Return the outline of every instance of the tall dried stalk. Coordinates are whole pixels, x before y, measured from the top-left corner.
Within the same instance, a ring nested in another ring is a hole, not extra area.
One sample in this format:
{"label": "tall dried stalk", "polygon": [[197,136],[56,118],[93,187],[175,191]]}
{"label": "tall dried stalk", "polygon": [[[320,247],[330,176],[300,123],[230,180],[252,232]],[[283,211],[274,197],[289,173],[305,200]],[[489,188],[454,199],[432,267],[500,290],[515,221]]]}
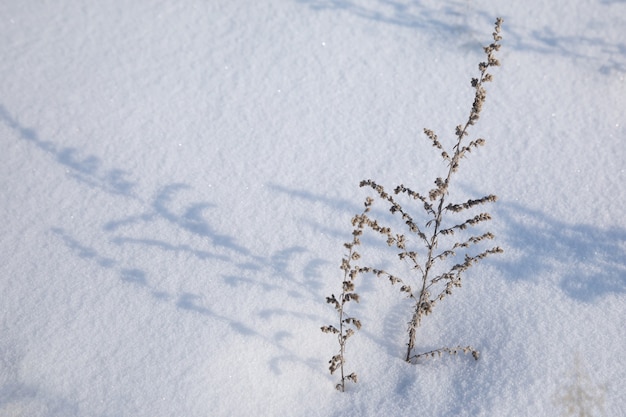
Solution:
{"label": "tall dried stalk", "polygon": [[[459,238],[454,235],[492,219],[490,215],[484,212],[473,215],[463,221],[450,223],[454,213],[462,213],[487,203],[494,203],[497,198],[492,194],[458,203],[449,203],[449,188],[452,180],[459,169],[460,161],[474,149],[485,144],[485,140],[480,138],[467,142],[468,131],[479,119],[486,97],[485,83],[492,81],[492,76],[487,70],[500,64],[494,53],[500,49],[502,18],[497,18],[492,43],[484,48],[487,59],[479,64],[479,77],[471,79],[471,85],[475,91],[474,99],[467,121],[456,127],[454,145],[447,151],[433,131],[424,128],[424,133],[434,147],[441,151],[440,155],[448,167],[445,176],[437,177],[434,182],[436,187],[423,195],[401,184],[395,188],[393,194],[386,193],[384,187],[371,180],[363,180],[359,186],[372,188],[380,199],[387,202],[391,213],[402,218],[408,234],[393,232],[391,228],[382,226],[368,214],[375,199],[367,196],[364,212],[353,217],[353,241],[344,245],[350,253],[342,261],[341,268],[344,272],[343,291],[339,301],[334,295],[326,300],[334,305],[339,315],[339,330],[332,326],[324,326],[321,330],[339,335],[340,352],[329,361],[331,374],[340,368],[342,380],[336,387],[343,392],[346,380],[356,381],[355,373],[344,377],[345,349],[346,341],[361,325],[360,321],[346,315],[346,302],[359,300],[358,294],[354,293],[355,279],[359,274],[368,273],[387,278],[394,285],[399,284],[401,291],[414,301],[412,317],[408,324],[408,339],[405,361],[412,362],[423,357],[446,353],[455,354],[459,352],[470,353],[478,360],[479,354],[472,346],[444,347],[420,354],[414,354],[417,328],[421,325],[423,316],[430,314],[437,303],[452,293],[453,288],[461,286],[461,275],[479,260],[503,250],[497,246],[483,250],[476,254],[470,254],[470,250],[480,243],[495,238],[491,231]],[[351,264],[361,257],[355,249],[360,243],[359,237],[366,228],[384,236],[387,244],[396,248],[399,259],[407,263],[417,276],[401,277],[381,269],[368,266],[361,267]],[[397,198],[400,194],[411,200],[417,200],[423,212],[417,216],[404,209]],[[444,236],[451,237],[452,242],[442,250],[440,244]],[[463,261],[454,261],[458,251],[463,255]],[[414,218],[425,218],[423,224]]]}

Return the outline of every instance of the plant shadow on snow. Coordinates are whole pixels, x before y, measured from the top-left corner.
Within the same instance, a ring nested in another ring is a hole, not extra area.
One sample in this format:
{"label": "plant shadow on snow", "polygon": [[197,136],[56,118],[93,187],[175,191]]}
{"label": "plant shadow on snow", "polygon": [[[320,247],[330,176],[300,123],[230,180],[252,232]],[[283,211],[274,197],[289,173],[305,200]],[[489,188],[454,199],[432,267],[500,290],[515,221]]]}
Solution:
{"label": "plant shadow on snow", "polygon": [[[218,232],[208,219],[212,217],[203,214],[205,210],[215,206],[205,202],[180,205],[176,196],[191,187],[181,184],[172,184],[161,188],[144,212],[107,222],[104,226],[105,233],[115,234],[110,241],[119,245],[136,245],[168,251],[183,251],[215,266],[220,271],[232,271],[220,273],[228,291],[220,290],[222,297],[235,300],[238,294],[268,300],[267,294],[276,294],[265,308],[257,310],[257,317],[267,323],[276,323],[273,319],[286,317],[300,323],[304,320],[317,324],[322,319],[316,315],[293,311],[283,307],[285,298],[302,298],[323,304],[320,288],[318,268],[326,262],[315,257],[300,263],[302,257],[309,256],[306,248],[299,246],[286,247],[269,254],[259,253],[237,242],[235,237]],[[281,362],[298,363],[318,372],[322,372],[317,359],[304,357],[297,351],[287,346],[285,341],[293,337],[288,325],[274,324],[269,332],[261,330],[251,323],[250,317],[235,315],[227,316],[219,306],[213,308],[202,293],[184,292],[173,297],[161,291],[158,297],[168,301],[174,299],[176,308],[181,311],[192,312],[225,323],[235,332],[243,336],[262,340],[264,345],[274,346],[280,353],[271,358],[268,364],[271,371],[278,375],[282,373]],[[208,243],[209,249],[202,249],[191,244],[178,245],[152,239],[142,239],[120,235],[127,228],[135,229],[144,224],[148,230],[152,223],[165,221],[172,228]],[[138,270],[126,280],[138,276],[145,287],[145,277]],[[296,272],[292,270],[298,266],[302,268]],[[282,307],[271,307],[277,303]],[[157,290],[151,289],[156,295]]]}
{"label": "plant shadow on snow", "polygon": [[626,230],[619,227],[606,229],[586,224],[569,224],[542,212],[525,207],[517,203],[507,202],[498,202],[494,211],[505,231],[503,234],[504,246],[512,248],[517,255],[516,259],[498,260],[493,261],[508,279],[536,282],[547,273],[556,274],[559,280],[558,285],[563,293],[576,300],[586,302],[593,302],[607,295],[626,293]]}
{"label": "plant shadow on snow", "polygon": [[15,119],[1,103],[0,106],[0,121],[17,133],[20,138],[34,145],[51,156],[60,164],[65,167],[69,175],[74,179],[110,194],[134,197],[134,190],[136,183],[127,179],[130,173],[121,169],[109,169],[103,168],[102,160],[95,155],[79,156],[79,152],[76,148],[60,146],[52,141],[42,139],[36,130],[24,126]]}
{"label": "plant shadow on snow", "polygon": [[[179,192],[191,188],[183,183],[174,183],[160,189],[154,199],[148,203],[150,209],[138,214],[107,222],[104,226],[105,232],[115,232],[126,227],[152,223],[158,221],[165,220],[170,226],[201,238],[206,239],[215,247],[224,248],[237,255],[245,257],[250,256],[250,251],[244,247],[237,244],[234,237],[217,232],[203,217],[203,211],[215,206],[207,202],[194,203],[185,208],[183,213],[175,213],[170,207]],[[224,261],[233,260],[231,256],[224,254],[212,253],[206,250],[195,249],[187,244],[173,244],[166,241],[149,238],[145,239],[120,236],[115,236],[111,240],[118,245],[135,244],[157,248],[164,251],[181,252],[186,252],[201,259],[208,259],[212,258]]]}
{"label": "plant shadow on snow", "polygon": [[[318,268],[326,262],[316,258],[305,261],[300,272],[291,272],[298,258],[309,254],[305,248],[298,246],[285,248],[269,255],[258,254],[238,243],[234,237],[218,232],[200,212],[212,206],[208,203],[192,203],[181,209],[174,209],[176,194],[190,188],[181,184],[171,184],[160,190],[145,211],[122,218],[108,221],[102,226],[107,241],[116,246],[128,247],[135,246],[148,253],[162,253],[187,254],[220,270],[235,269],[234,273],[220,274],[230,293],[219,290],[223,297],[233,299],[242,292],[254,298],[267,299],[266,293],[276,294],[275,300],[283,300],[287,297],[308,299],[321,304],[324,297],[318,293],[322,285],[318,283]],[[213,307],[202,291],[183,291],[172,293],[152,283],[149,275],[145,270],[101,254],[95,249],[82,243],[61,228],[53,228],[52,232],[60,238],[71,251],[81,258],[91,261],[104,268],[115,269],[123,282],[133,285],[135,289],[148,294],[158,301],[172,305],[180,312],[192,313],[225,324],[237,334],[262,340],[264,345],[273,346],[278,353],[268,361],[269,369],[276,374],[281,374],[284,368],[280,365],[285,362],[301,364],[317,372],[323,372],[318,359],[305,357],[284,342],[292,336],[288,326],[275,325],[268,331],[258,330],[246,315],[224,313],[220,306]],[[194,236],[207,244],[174,243],[165,240],[127,236],[128,230],[149,230],[155,223],[164,221],[173,229],[183,233],[192,241]],[[269,303],[266,308],[259,309],[256,314],[259,319],[270,324],[276,319],[286,317],[296,321],[307,320],[316,325],[323,319],[313,314],[307,314],[281,307],[272,307],[273,303]],[[210,283],[205,291],[212,291]]]}
{"label": "plant shadow on snow", "polygon": [[[317,11],[334,10],[347,12],[360,18],[393,25],[426,31],[434,31],[438,36],[451,37],[458,33],[470,33],[470,27],[465,18],[469,12],[467,4],[456,2],[449,3],[435,9],[416,1],[399,1],[380,0],[367,4],[354,0],[295,0],[299,3],[306,4],[312,9]],[[484,13],[480,13],[491,23],[492,17]]]}
{"label": "plant shadow on snow", "polygon": [[[487,28],[496,17],[493,11],[478,10],[475,5],[468,2],[452,1],[440,3],[435,7],[413,0],[398,0],[394,1],[384,0],[373,1],[366,4],[355,0],[296,0],[296,2],[305,4],[315,11],[335,11],[349,13],[360,18],[386,24],[418,30],[430,34],[433,42],[445,42],[449,45],[451,40],[460,42],[459,46],[463,48],[468,47],[480,50],[483,41],[477,38],[478,34],[469,20],[481,20]],[[584,33],[595,32],[599,24],[591,15],[585,29],[577,27],[574,35],[560,33],[551,26],[533,27],[531,22],[526,24],[512,17],[503,16],[507,22],[504,28],[507,48],[549,55],[559,55],[570,59],[587,61],[599,66],[598,70],[605,75],[614,72],[626,73],[626,43],[609,41],[600,35],[585,35]],[[602,0],[599,5],[606,6],[620,2],[620,0]]]}
{"label": "plant shadow on snow", "polygon": [[51,417],[79,416],[79,407],[68,400],[30,383],[21,382],[20,370],[23,355],[17,352],[15,346],[7,344],[5,339],[0,344],[0,416],[29,416],[33,415]]}
{"label": "plant shadow on snow", "polygon": [[[111,220],[103,224],[103,230],[112,244],[120,246],[137,246],[149,251],[184,253],[215,266],[217,270],[229,270],[234,272],[220,274],[230,293],[220,292],[224,297],[235,299],[237,294],[245,293],[255,298],[268,299],[263,294],[270,293],[276,294],[276,301],[288,298],[305,298],[323,304],[318,268],[326,262],[315,257],[302,263],[298,259],[309,255],[305,247],[291,246],[269,254],[256,253],[251,249],[239,243],[235,237],[219,232],[210,221],[221,223],[204,212],[217,206],[207,202],[180,203],[179,198],[192,187],[177,182],[160,188],[142,212]],[[249,317],[224,314],[219,306],[213,308],[201,292],[184,291],[178,294],[171,294],[151,285],[145,271],[134,267],[121,268],[122,281],[136,284],[161,301],[172,302],[179,311],[195,313],[226,324],[235,332],[243,336],[256,338],[263,341],[265,345],[273,345],[280,353],[269,361],[270,370],[277,374],[283,373],[280,364],[285,361],[300,363],[321,373],[320,367],[315,358],[305,358],[287,346],[284,342],[291,335],[287,327],[273,326],[270,334],[257,329],[250,322]],[[262,320],[271,324],[275,318],[286,317],[299,320],[304,319],[316,324],[322,319],[312,314],[304,314],[281,307],[272,307],[270,302],[268,307],[258,310],[257,315]],[[136,229],[149,230],[164,223],[178,235],[187,236],[184,240],[191,243],[178,244],[159,239],[134,237]],[[76,251],[78,256],[92,258],[100,264],[108,267],[116,265],[116,261],[106,262],[91,249],[82,245],[66,235],[62,235],[66,245]],[[292,271],[295,265],[303,265],[297,273]]]}
{"label": "plant shadow on snow", "polygon": [[[239,243],[237,237],[218,231],[226,226],[229,220],[210,217],[206,212],[218,206],[207,201],[184,203],[185,195],[194,192],[188,184],[172,183],[162,187],[147,201],[137,194],[138,183],[125,179],[133,174],[121,169],[106,168],[103,160],[95,155],[82,156],[78,149],[60,146],[52,140],[42,138],[36,130],[23,125],[0,103],[0,122],[15,132],[16,136],[47,154],[56,163],[64,167],[70,179],[114,197],[123,206],[124,200],[138,202],[145,208],[137,213],[105,221],[101,230],[93,230],[94,235],[101,234],[101,239],[92,245],[84,243],[69,230],[59,227],[50,227],[51,235],[59,239],[77,257],[107,270],[114,271],[122,283],[161,302],[170,304],[180,312],[191,313],[227,324],[234,332],[246,337],[258,338],[266,345],[274,346],[278,353],[268,363],[270,370],[279,375],[282,371],[281,362],[299,363],[317,372],[324,373],[318,358],[305,358],[286,344],[290,334],[288,327],[272,326],[270,331],[255,330],[249,318],[233,312],[230,316],[215,308],[211,307],[202,291],[190,291],[183,288],[175,293],[163,289],[141,264],[142,260],[123,260],[106,254],[112,247],[139,248],[142,254],[162,254],[158,257],[185,255],[217,267],[226,288],[231,288],[232,294],[222,294],[229,298],[242,292],[263,300],[263,293],[276,293],[279,301],[286,297],[304,298],[323,305],[319,269],[327,261],[312,257],[305,247],[295,246],[280,249],[270,254],[260,253]],[[288,317],[294,320],[309,320],[314,327],[323,319],[312,314],[305,314],[282,307],[274,307],[270,304],[257,312],[257,318],[271,324],[274,319]],[[153,230],[158,223],[159,230],[166,230],[165,237]],[[209,285],[205,291],[212,291]]]}

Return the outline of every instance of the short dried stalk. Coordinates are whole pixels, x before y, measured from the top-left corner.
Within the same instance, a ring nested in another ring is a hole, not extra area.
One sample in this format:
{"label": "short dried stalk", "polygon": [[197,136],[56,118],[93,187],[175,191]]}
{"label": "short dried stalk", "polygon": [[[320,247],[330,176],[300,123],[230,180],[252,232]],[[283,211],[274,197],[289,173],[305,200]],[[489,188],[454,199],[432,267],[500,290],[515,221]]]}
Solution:
{"label": "short dried stalk", "polygon": [[360,254],[356,250],[357,246],[360,245],[360,237],[363,232],[363,228],[368,219],[366,213],[369,212],[372,200],[368,198],[365,203],[365,208],[362,214],[354,217],[352,221],[354,227],[352,241],[344,244],[344,248],[348,249],[348,254],[342,260],[341,268],[344,272],[342,287],[342,293],[338,301],[334,294],[326,298],[327,303],[332,304],[335,308],[339,317],[338,329],[332,325],[324,326],[320,329],[326,333],[331,333],[337,335],[339,346],[339,353],[333,356],[329,362],[329,370],[332,375],[339,369],[341,378],[336,388],[344,393],[346,381],[357,382],[357,375],[353,372],[347,375],[344,369],[346,345],[347,341],[355,332],[361,328],[361,321],[346,314],[346,304],[352,301],[359,302],[360,297],[355,291],[355,281],[359,273],[363,272],[361,268],[352,265],[352,261],[356,261],[360,258]]}

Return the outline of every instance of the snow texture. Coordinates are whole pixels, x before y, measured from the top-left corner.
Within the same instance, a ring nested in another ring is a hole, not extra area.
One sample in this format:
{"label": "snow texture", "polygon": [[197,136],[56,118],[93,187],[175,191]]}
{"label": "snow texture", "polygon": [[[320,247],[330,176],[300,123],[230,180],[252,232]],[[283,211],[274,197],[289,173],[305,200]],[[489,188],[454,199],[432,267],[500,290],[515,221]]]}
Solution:
{"label": "snow texture", "polygon": [[[46,1],[28,0],[0,3],[0,254],[0,416],[110,416],[556,416],[566,412],[561,392],[580,384],[602,404],[592,415],[626,416],[624,344],[626,340],[626,118],[626,3],[622,0],[495,1],[325,0]],[[462,162],[456,191],[466,196],[498,195],[489,227],[505,251],[466,272],[463,286],[441,304],[418,331],[418,346],[426,350],[444,345],[471,344],[481,351],[481,359],[446,357],[412,366],[403,361],[408,305],[388,283],[365,278],[359,291],[364,300],[356,307],[364,328],[348,343],[348,364],[360,377],[343,395],[332,388],[338,379],[326,370],[338,343],[318,328],[337,319],[324,297],[340,290],[343,243],[351,238],[350,218],[359,211],[368,192],[357,185],[369,177],[390,188],[401,183],[426,191],[445,166],[421,131],[427,127],[449,142],[456,125],[465,121],[474,95],[470,85],[498,15],[504,18],[501,67],[494,70],[483,115],[471,134],[486,138],[488,144]]]}

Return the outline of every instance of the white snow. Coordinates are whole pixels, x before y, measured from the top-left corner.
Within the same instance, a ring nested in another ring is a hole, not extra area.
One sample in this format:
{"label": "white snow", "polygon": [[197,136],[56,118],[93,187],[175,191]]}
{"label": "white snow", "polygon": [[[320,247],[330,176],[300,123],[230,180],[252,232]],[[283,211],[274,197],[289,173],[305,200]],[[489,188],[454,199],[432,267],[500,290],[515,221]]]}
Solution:
{"label": "white snow", "polygon": [[[626,416],[624,344],[626,340],[626,128],[626,2],[618,0],[528,1],[344,0],[32,1],[0,3],[0,361],[0,416],[499,416],[555,416],[567,410],[560,398],[576,381],[603,403],[592,415]],[[441,303],[418,330],[418,344],[426,350],[445,345],[470,344],[482,352],[481,360],[449,356],[412,366],[403,361],[408,306],[395,287],[367,276],[360,286],[362,302],[354,307],[364,326],[348,343],[347,366],[360,376],[342,395],[326,365],[339,346],[318,328],[338,319],[325,297],[340,290],[343,243],[352,238],[350,220],[370,193],[357,185],[368,177],[390,188],[401,183],[426,191],[445,166],[421,131],[428,127],[450,142],[456,125],[465,121],[474,95],[468,81],[475,76],[496,17],[504,17],[501,67],[494,70],[483,115],[471,135],[486,138],[488,144],[462,162],[456,190],[464,196],[499,195],[489,227],[505,251],[466,272],[463,287]]]}

